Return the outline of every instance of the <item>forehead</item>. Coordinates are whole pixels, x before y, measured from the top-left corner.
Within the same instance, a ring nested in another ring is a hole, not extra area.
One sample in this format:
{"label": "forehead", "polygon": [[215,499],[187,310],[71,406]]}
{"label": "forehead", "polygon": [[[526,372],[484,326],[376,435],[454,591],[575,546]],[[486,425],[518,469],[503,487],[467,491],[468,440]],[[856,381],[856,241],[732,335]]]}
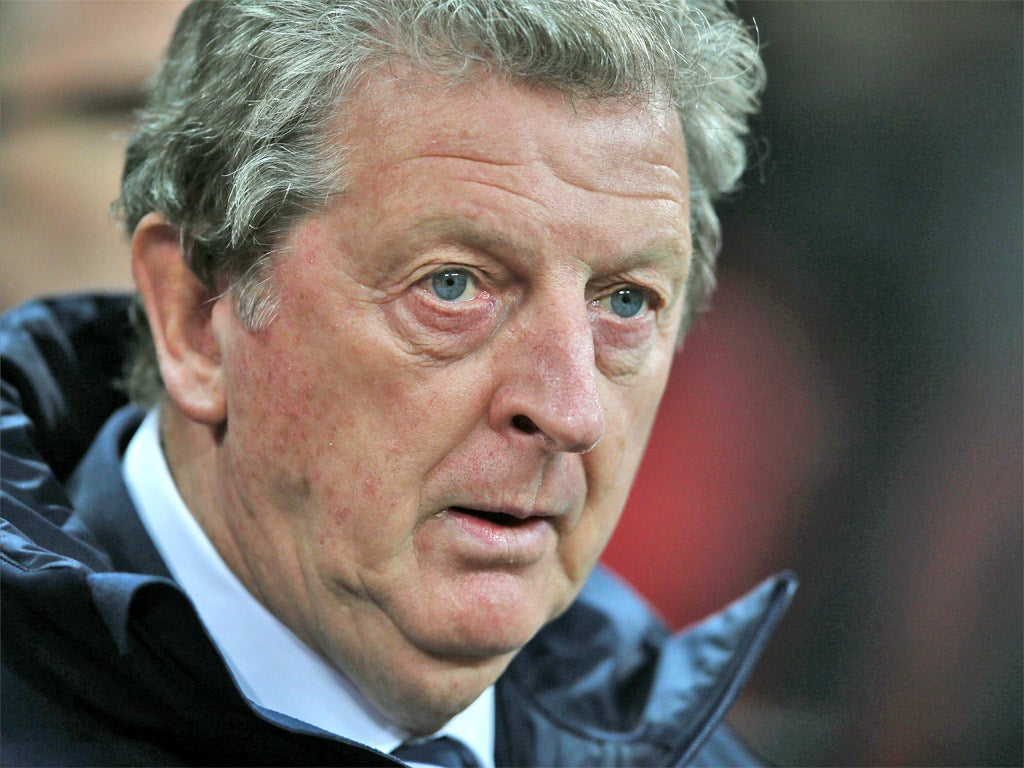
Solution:
{"label": "forehead", "polygon": [[[393,67],[374,73],[355,90],[337,126],[339,138],[348,147],[393,161],[416,157],[455,157],[512,167],[539,163],[552,169],[564,181],[593,191],[677,199],[681,190],[688,194],[685,143],[678,116],[673,109],[625,99],[572,98],[551,89],[479,72],[454,84],[418,70]],[[358,166],[360,156],[351,158]]]}

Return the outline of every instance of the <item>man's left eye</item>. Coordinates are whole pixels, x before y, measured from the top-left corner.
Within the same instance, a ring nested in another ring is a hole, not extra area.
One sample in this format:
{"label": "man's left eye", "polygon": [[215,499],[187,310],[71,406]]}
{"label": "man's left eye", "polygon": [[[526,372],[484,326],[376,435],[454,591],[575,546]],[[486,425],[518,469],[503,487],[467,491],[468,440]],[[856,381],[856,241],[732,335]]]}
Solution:
{"label": "man's left eye", "polygon": [[466,270],[454,268],[446,268],[430,276],[430,287],[435,296],[445,302],[456,302],[467,301],[477,296],[478,290],[474,277]]}
{"label": "man's left eye", "polygon": [[610,310],[619,317],[625,319],[636,317],[649,307],[648,292],[641,288],[634,286],[628,286],[617,289],[597,301],[603,307]]}

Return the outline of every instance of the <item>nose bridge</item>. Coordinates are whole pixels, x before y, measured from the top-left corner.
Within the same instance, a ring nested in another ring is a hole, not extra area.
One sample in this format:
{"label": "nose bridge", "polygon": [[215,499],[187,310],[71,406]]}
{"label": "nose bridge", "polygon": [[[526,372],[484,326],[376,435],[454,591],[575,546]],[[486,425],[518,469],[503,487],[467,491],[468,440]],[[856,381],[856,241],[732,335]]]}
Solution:
{"label": "nose bridge", "polygon": [[575,307],[551,306],[545,311],[522,317],[514,336],[515,349],[509,352],[504,378],[496,394],[497,419],[503,428],[538,436],[557,450],[572,452],[586,452],[595,446],[604,433],[604,418],[599,389],[593,335],[585,303],[581,301]]}

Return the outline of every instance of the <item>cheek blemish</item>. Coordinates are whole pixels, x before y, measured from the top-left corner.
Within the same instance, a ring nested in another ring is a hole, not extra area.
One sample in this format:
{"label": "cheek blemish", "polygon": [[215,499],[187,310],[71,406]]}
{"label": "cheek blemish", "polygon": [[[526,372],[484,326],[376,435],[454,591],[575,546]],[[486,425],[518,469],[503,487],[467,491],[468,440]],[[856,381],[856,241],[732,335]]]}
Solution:
{"label": "cheek blemish", "polygon": [[362,481],[362,493],[367,497],[371,497],[375,498],[381,489],[381,482],[379,477],[374,476],[366,478]]}

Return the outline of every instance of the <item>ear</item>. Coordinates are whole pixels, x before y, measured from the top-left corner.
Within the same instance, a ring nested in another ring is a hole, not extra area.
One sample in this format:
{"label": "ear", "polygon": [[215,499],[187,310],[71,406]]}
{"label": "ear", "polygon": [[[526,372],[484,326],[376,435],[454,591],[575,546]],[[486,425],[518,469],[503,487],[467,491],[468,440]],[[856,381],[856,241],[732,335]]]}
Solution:
{"label": "ear", "polygon": [[160,214],[149,213],[139,222],[133,235],[131,252],[133,275],[144,304],[157,353],[161,375],[169,398],[192,420],[212,426],[220,426],[226,417],[226,405],[220,348],[212,322],[214,306],[218,300],[216,293],[202,284],[185,262],[178,228],[168,223]]}

